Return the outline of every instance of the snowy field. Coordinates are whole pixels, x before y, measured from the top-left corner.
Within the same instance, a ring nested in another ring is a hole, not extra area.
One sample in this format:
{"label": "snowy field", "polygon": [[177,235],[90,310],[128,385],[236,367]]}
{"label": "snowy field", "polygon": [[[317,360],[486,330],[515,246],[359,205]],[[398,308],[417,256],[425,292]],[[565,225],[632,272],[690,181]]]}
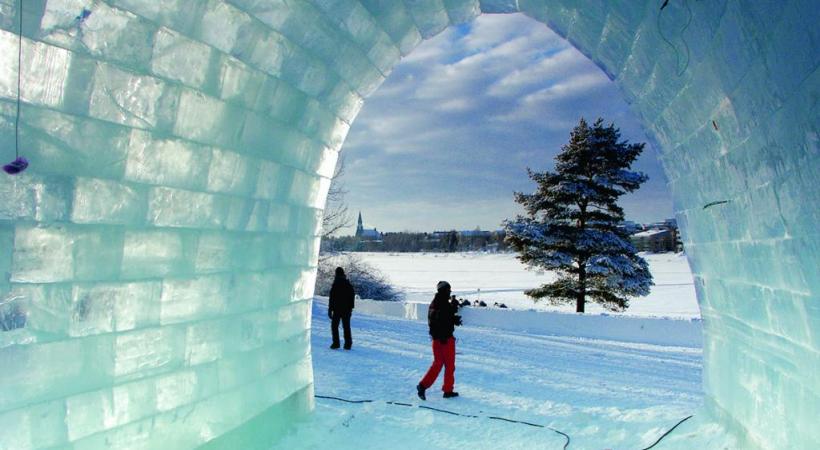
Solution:
{"label": "snowy field", "polygon": [[[491,305],[495,302],[504,303],[513,309],[535,309],[574,312],[575,305],[554,306],[544,301],[534,302],[523,294],[525,290],[553,280],[553,274],[530,271],[510,253],[495,254],[475,253],[356,253],[365,261],[383,272],[393,284],[406,292],[406,301],[429,303],[434,293],[436,283],[440,280],[448,280],[457,296],[473,299],[480,299]],[[649,296],[632,300],[629,308],[624,314],[640,316],[658,316],[682,318],[699,318],[700,314],[696,299],[692,276],[686,257],[682,254],[665,253],[661,254],[642,254],[648,262],[655,283]],[[586,313],[606,312],[599,305],[587,303]]]}
{"label": "snowy field", "polygon": [[[653,449],[734,449],[740,447],[702,412],[700,321],[691,275],[684,255],[646,255],[656,284],[648,298],[635,300],[626,314],[595,315],[605,311],[594,305],[587,305],[588,315],[559,314],[574,311],[574,307],[534,303],[523,295],[524,290],[549,280],[551,275],[528,271],[510,254],[396,254],[370,253],[359,256],[382,271],[407,294],[408,304],[360,301],[353,318],[354,342],[353,351],[331,350],[325,299],[316,298],[313,309],[312,340],[316,403],[315,413],[299,424],[274,448],[294,449],[646,449],[682,419],[693,414]],[[457,330],[456,390],[462,395],[456,399],[442,399],[440,390],[442,374],[423,403],[416,397],[414,387],[431,362],[430,342],[423,312],[432,295],[437,280],[449,280],[457,296],[507,304],[511,311],[488,308],[468,308],[464,313],[465,325]],[[365,403],[350,403],[320,396],[336,397]]]}
{"label": "snowy field", "polygon": [[[425,322],[357,314],[353,317],[354,343],[352,351],[329,350],[330,332],[324,304],[314,303],[312,335],[315,394],[373,402],[356,404],[317,397],[315,413],[299,424],[274,448],[283,449],[645,449],[684,417],[695,414],[657,445],[655,449],[733,449],[738,447],[719,426],[709,423],[700,409],[702,400],[701,375],[701,349],[620,342],[563,336],[547,336],[466,325],[457,329],[456,389],[462,396],[456,399],[442,399],[440,389],[441,378],[428,392],[428,402],[418,400],[414,387],[432,360]],[[501,420],[493,417],[527,422],[544,428]],[[428,409],[421,406],[442,409],[459,415]],[[570,439],[569,446],[565,437],[552,429],[565,433]]]}

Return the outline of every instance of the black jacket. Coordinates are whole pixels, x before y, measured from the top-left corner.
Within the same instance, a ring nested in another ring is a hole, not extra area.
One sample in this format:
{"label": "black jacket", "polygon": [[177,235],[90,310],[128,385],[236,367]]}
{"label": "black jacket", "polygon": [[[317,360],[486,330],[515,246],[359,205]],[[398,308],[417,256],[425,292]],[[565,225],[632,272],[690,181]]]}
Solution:
{"label": "black jacket", "polygon": [[457,315],[458,307],[450,302],[448,297],[437,294],[429,305],[428,312],[428,324],[430,336],[434,339],[438,340],[443,343],[453,336],[454,330],[457,323]]}
{"label": "black jacket", "polygon": [[354,308],[355,290],[345,276],[335,278],[329,294],[329,310],[341,314],[350,313]]}

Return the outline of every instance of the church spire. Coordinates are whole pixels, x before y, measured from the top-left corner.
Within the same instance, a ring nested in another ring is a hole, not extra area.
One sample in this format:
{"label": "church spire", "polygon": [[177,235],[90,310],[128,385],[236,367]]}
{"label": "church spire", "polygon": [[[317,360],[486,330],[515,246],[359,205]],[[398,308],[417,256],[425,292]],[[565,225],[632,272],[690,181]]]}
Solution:
{"label": "church spire", "polygon": [[356,232],[356,236],[361,236],[363,232],[363,222],[361,213],[359,210],[358,219]]}

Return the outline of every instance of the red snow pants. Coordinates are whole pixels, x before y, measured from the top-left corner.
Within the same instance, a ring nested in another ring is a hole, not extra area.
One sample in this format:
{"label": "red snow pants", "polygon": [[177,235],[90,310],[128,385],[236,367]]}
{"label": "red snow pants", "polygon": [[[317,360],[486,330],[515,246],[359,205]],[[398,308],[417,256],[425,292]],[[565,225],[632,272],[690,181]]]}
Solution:
{"label": "red snow pants", "polygon": [[455,354],[455,337],[450,337],[446,343],[441,343],[439,340],[433,339],[432,346],[434,361],[420,383],[426,389],[430,388],[436,380],[443,365],[445,368],[444,382],[442,388],[443,392],[452,392],[454,388]]}

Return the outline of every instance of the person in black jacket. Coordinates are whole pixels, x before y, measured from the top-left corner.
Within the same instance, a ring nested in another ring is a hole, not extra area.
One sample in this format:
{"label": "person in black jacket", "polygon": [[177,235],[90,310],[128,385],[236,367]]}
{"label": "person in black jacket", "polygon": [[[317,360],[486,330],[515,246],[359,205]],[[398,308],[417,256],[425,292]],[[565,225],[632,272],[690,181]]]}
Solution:
{"label": "person in black jacket", "polygon": [[422,400],[426,400],[425,392],[436,380],[443,365],[445,369],[444,382],[442,388],[444,398],[451,398],[459,395],[454,389],[455,353],[455,339],[453,333],[456,326],[461,325],[461,317],[457,315],[458,303],[450,300],[451,286],[447,281],[440,281],[437,285],[437,292],[428,309],[428,321],[429,333],[432,339],[432,347],[434,360],[427,372],[417,386],[417,394]]}
{"label": "person in black jacket", "polygon": [[351,315],[354,308],[355,290],[348,280],[342,267],[335,268],[335,278],[329,294],[328,316],[331,320],[332,341],[331,349],[338,349],[340,346],[339,333],[338,328],[340,319],[343,325],[344,337],[344,350],[350,350],[352,345],[352,338],[350,324]]}

